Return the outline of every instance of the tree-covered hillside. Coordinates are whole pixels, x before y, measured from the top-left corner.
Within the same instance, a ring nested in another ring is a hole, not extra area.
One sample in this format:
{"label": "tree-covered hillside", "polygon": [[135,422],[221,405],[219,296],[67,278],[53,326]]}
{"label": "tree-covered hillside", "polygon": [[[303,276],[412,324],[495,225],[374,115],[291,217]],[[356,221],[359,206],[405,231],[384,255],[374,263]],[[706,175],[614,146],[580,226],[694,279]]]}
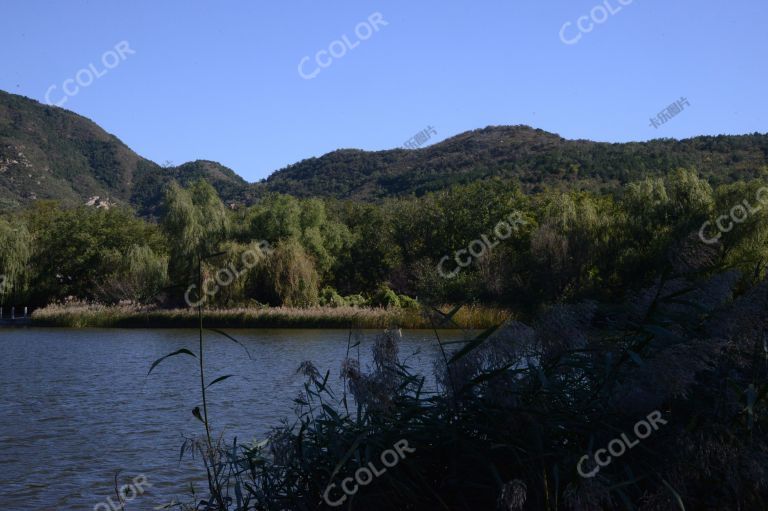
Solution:
{"label": "tree-covered hillside", "polygon": [[416,195],[491,177],[504,177],[519,180],[526,191],[539,190],[545,185],[571,189],[613,189],[630,181],[667,174],[677,168],[694,168],[715,184],[756,177],[766,172],[768,161],[768,135],[757,134],[738,136],[704,136],[684,140],[662,139],[645,142],[621,143],[603,143],[584,140],[566,140],[554,134],[524,126],[496,126],[464,133],[429,147],[413,150],[402,149],[373,152],[354,150],[339,150],[320,157],[308,159],[276,172],[265,181],[269,190],[300,196],[323,196],[369,200],[392,196]]}
{"label": "tree-covered hillside", "polygon": [[185,184],[204,177],[228,201],[247,201],[252,187],[231,170],[217,163],[202,161],[192,162],[176,167],[164,168],[136,154],[116,137],[106,132],[89,119],[60,108],[42,104],[28,98],[0,91],[0,211],[17,209],[40,199],[54,199],[70,205],[82,204],[92,197],[99,196],[101,200],[119,204],[130,204],[143,214],[153,215],[160,204],[164,188],[172,179]]}
{"label": "tree-covered hillside", "polygon": [[676,168],[693,168],[714,185],[763,176],[768,172],[768,135],[704,136],[683,140],[661,139],[648,142],[608,143],[564,139],[554,134],[524,126],[498,126],[467,132],[425,148],[413,150],[399,149],[373,152],[347,149],[304,160],[274,173],[262,182],[249,184],[232,170],[212,161],[197,161],[174,167],[162,167],[140,156],[90,120],[66,110],[0,91],[0,210],[15,210],[39,199],[54,199],[69,204],[82,204],[94,196],[134,208],[143,216],[158,217],[165,187],[173,180],[185,185],[202,178],[209,182],[227,205],[252,205],[257,198],[270,191],[296,196],[377,201],[389,197],[420,196],[428,192],[496,177],[519,183],[526,194],[547,188],[600,191],[617,190],[623,184],[644,178],[667,175]]}

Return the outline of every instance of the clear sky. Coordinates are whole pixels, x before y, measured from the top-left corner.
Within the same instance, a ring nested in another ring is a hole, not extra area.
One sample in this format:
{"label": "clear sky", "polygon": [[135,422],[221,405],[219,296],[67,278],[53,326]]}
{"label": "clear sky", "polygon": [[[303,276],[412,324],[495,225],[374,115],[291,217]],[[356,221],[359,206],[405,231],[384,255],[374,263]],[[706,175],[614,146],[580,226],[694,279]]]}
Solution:
{"label": "clear sky", "polygon": [[[768,0],[605,0],[606,6],[598,0],[332,0],[230,0],[218,2],[193,0],[67,1],[4,0],[0,36],[0,89],[43,101],[47,98],[97,122],[140,154],[159,163],[207,159],[221,162],[252,182],[291,163],[340,148],[385,149],[396,147],[429,125],[438,133],[429,143],[472,129],[504,124],[527,124],[571,138],[622,141],[706,134],[768,132]],[[649,119],[683,96],[689,103],[681,113],[654,129]],[[106,54],[124,40],[131,52]],[[322,53],[319,68],[315,54],[330,47],[338,58]],[[64,83],[94,63],[94,72],[80,73],[78,82]],[[334,41],[346,36],[352,50]],[[302,72],[315,78],[302,79],[298,67],[305,56]],[[359,25],[374,14],[374,25]]]}

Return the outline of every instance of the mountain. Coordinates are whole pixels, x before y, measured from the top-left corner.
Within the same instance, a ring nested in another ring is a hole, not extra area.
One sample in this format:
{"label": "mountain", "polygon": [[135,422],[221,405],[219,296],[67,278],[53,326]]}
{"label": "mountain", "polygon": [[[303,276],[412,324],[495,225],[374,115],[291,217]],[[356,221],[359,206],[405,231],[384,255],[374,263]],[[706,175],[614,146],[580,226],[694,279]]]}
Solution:
{"label": "mountain", "polygon": [[142,216],[157,216],[165,186],[173,179],[185,184],[202,177],[212,184],[227,204],[251,204],[264,192],[280,192],[302,197],[316,196],[373,201],[387,197],[417,195],[459,184],[497,176],[517,180],[527,190],[538,190],[545,186],[596,189],[610,189],[626,182],[663,174],[680,167],[695,168],[715,184],[759,176],[768,173],[768,134],[704,136],[682,140],[658,139],[647,142],[611,143],[564,139],[558,135],[525,126],[498,126],[466,132],[425,148],[412,150],[398,149],[375,152],[345,149],[299,162],[276,172],[262,182],[249,184],[232,170],[216,162],[201,160],[174,167],[162,167],[136,153],[86,117],[21,96],[0,91],[0,211],[19,208],[37,199],[54,199],[71,204],[131,204]]}
{"label": "mountain", "polygon": [[209,181],[226,200],[236,202],[251,201],[253,187],[231,170],[215,162],[197,161],[176,167],[164,168],[138,155],[113,135],[109,134],[89,119],[61,108],[45,105],[31,99],[0,91],[0,210],[14,209],[28,204],[36,199],[56,199],[68,204],[84,203],[98,196],[102,202],[132,204],[143,214],[151,215],[160,203],[164,186],[174,178],[184,184],[201,177]]}
{"label": "mountain", "polygon": [[307,159],[272,174],[265,182],[267,189],[299,196],[324,196],[368,200],[397,195],[418,195],[453,185],[496,176],[517,179],[527,190],[538,190],[544,185],[559,187],[607,188],[649,176],[661,175],[680,167],[695,168],[714,183],[728,182],[738,178],[756,177],[768,171],[768,135],[762,134],[731,136],[702,136],[684,140],[660,139],[647,142],[607,143],[584,140],[567,140],[557,135],[525,126],[496,126],[464,133],[428,147],[414,150],[399,149],[373,152],[354,150],[337,150],[318,158]]}
{"label": "mountain", "polygon": [[142,169],[131,191],[130,203],[136,207],[142,216],[155,216],[162,202],[165,187],[172,179],[185,186],[201,178],[209,182],[217,191],[224,202],[231,206],[243,204],[252,204],[259,193],[259,186],[248,183],[231,169],[216,162],[204,160],[199,160],[174,167],[159,167]]}

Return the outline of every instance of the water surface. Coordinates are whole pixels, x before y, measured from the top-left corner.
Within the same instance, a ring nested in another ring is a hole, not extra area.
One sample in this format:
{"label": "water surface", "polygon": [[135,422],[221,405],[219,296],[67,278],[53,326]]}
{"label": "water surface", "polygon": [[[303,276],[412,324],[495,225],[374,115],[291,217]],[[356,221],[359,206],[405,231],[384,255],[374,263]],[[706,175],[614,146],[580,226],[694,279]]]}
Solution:
{"label": "water surface", "polygon": [[[146,510],[165,504],[176,496],[187,499],[189,481],[199,481],[200,464],[188,457],[179,462],[179,451],[185,437],[201,434],[202,425],[190,411],[200,404],[198,360],[184,355],[167,359],[147,377],[150,365],[155,359],[184,347],[197,352],[197,332],[192,330],[159,330],[0,328],[0,499],[2,510],[91,510],[114,493],[113,474],[121,469],[121,483],[143,474],[153,486],[125,508]],[[341,330],[228,330],[246,346],[254,359],[250,360],[240,346],[214,333],[206,333],[206,381],[228,373],[237,375],[209,389],[209,413],[214,431],[245,442],[261,438],[284,417],[293,418],[293,400],[302,388],[304,380],[295,370],[302,361],[311,360],[322,371],[331,370],[331,380],[339,390],[339,367],[347,349],[348,332]],[[429,375],[438,350],[431,331],[404,331],[400,356],[419,372]],[[360,359],[364,368],[370,359],[370,346],[379,331],[361,332]],[[443,340],[461,339],[462,332],[440,332]]]}

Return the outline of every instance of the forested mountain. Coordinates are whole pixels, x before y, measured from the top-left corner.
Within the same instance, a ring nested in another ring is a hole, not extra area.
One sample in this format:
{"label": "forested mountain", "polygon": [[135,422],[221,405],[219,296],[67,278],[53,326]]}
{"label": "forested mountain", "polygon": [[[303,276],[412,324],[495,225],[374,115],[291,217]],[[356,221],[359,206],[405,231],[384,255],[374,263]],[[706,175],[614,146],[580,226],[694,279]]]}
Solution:
{"label": "forested mountain", "polygon": [[682,140],[664,139],[633,143],[603,143],[584,140],[567,140],[554,134],[524,126],[498,126],[467,132],[425,148],[413,150],[398,149],[373,152],[346,149],[304,160],[274,173],[265,181],[249,184],[229,168],[210,161],[197,161],[174,167],[162,167],[140,156],[90,120],[66,110],[0,91],[0,210],[16,209],[38,199],[56,199],[66,203],[84,203],[95,196],[113,203],[131,204],[144,216],[156,216],[165,186],[173,179],[185,184],[202,177],[213,185],[226,204],[250,204],[264,192],[280,192],[302,197],[329,197],[373,201],[387,197],[417,195],[492,177],[516,179],[525,191],[537,191],[546,186],[606,190],[651,175],[665,175],[678,167],[694,168],[715,184],[756,177],[766,172],[768,159],[768,135],[705,136]]}
{"label": "forested mountain", "polygon": [[229,200],[247,200],[251,186],[231,170],[217,163],[204,161],[191,162],[177,167],[164,168],[136,154],[116,137],[106,132],[89,119],[63,109],[42,104],[28,98],[0,91],[0,210],[16,209],[38,199],[56,199],[68,204],[83,203],[96,196],[111,203],[130,203],[144,214],[152,214],[160,202],[165,185],[173,179],[185,184],[202,177],[212,184],[223,197]]}
{"label": "forested mountain", "polygon": [[259,187],[248,183],[231,169],[216,162],[204,160],[199,160],[174,167],[160,167],[150,162],[151,166],[147,166],[141,169],[140,174],[131,191],[130,201],[138,210],[139,214],[146,216],[156,216],[158,207],[162,204],[164,193],[167,185],[170,181],[174,180],[185,186],[200,179],[208,181],[216,190],[224,202],[230,206],[238,204],[249,204],[253,203],[257,194]]}
{"label": "forested mountain", "polygon": [[684,140],[660,139],[647,142],[619,143],[602,143],[583,140],[567,140],[554,134],[524,126],[496,126],[464,133],[422,149],[369,152],[354,150],[339,150],[320,157],[308,159],[276,172],[266,180],[268,189],[298,196],[324,196],[369,200],[383,197],[424,193],[495,176],[518,179],[526,191],[537,190],[544,185],[559,187],[601,189],[610,188],[648,176],[665,175],[678,167],[694,168],[714,183],[722,183],[755,177],[766,171],[768,160],[768,135],[760,134],[737,136],[702,136]]}

